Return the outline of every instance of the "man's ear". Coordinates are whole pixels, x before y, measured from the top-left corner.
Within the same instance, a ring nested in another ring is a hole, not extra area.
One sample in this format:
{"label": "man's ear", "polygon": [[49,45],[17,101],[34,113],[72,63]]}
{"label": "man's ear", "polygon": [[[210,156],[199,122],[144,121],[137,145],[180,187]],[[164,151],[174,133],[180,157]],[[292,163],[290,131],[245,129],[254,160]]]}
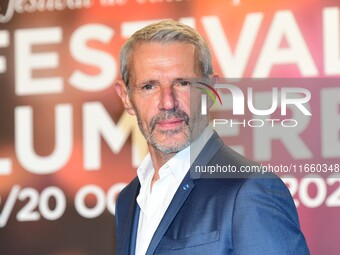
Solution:
{"label": "man's ear", "polygon": [[136,115],[134,108],[131,102],[128,94],[127,87],[124,82],[123,80],[118,80],[115,85],[115,88],[117,93],[121,99],[121,100],[126,111],[131,115]]}

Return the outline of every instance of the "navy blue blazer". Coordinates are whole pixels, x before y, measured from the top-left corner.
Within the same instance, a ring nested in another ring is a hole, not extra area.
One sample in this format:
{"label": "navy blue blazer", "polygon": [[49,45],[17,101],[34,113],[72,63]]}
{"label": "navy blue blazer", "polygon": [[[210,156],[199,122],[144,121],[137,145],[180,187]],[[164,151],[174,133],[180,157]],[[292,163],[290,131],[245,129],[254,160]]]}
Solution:
{"label": "navy blue blazer", "polygon": [[[244,176],[244,178],[205,178],[199,175],[190,177],[190,172],[188,172],[176,193],[157,229],[145,254],[178,255],[188,254],[193,255],[267,255],[308,255],[309,251],[304,237],[301,231],[296,209],[289,191],[279,178],[255,178],[251,176]],[[137,177],[120,193],[117,200],[116,213],[116,234],[117,240],[116,247],[117,255],[130,255],[135,254],[136,237],[140,209],[136,201],[141,186]],[[196,165],[234,165],[238,167],[252,163],[225,145],[215,132],[197,158],[192,167]]]}

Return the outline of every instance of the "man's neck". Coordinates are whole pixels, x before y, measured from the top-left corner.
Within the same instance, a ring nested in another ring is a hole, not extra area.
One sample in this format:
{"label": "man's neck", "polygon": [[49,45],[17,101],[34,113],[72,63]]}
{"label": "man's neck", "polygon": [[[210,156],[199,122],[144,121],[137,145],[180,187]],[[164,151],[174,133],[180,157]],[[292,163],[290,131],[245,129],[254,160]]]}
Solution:
{"label": "man's neck", "polygon": [[[158,150],[151,145],[150,144],[148,145],[150,154],[154,169],[154,173],[153,178],[151,184],[151,186],[160,178],[159,173],[159,169],[167,162],[173,157],[177,154],[177,152],[166,154]],[[192,143],[196,143],[194,142],[199,139],[204,133],[206,137],[208,138],[204,139],[204,143],[206,142],[205,140],[209,139],[211,135],[212,131],[211,127],[210,129],[211,134],[209,132],[209,128],[205,127],[201,133],[202,134],[198,135]],[[198,145],[199,150],[203,148],[199,146]]]}
{"label": "man's neck", "polygon": [[177,154],[176,153],[172,153],[168,154],[163,153],[149,145],[149,150],[152,162],[153,162],[154,170],[154,175],[152,180],[152,184],[159,179],[159,169],[168,161],[173,157]]}

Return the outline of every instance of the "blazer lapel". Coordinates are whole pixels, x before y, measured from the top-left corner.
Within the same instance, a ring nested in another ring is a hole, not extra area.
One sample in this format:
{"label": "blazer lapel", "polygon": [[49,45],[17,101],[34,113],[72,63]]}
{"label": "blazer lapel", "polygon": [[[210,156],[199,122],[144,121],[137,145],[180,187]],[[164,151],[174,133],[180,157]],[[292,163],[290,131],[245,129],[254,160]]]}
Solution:
{"label": "blazer lapel", "polygon": [[212,136],[208,141],[201,151],[180,185],[173,198],[154,235],[147,250],[146,255],[153,255],[159,243],[170,225],[185,201],[193,189],[195,185],[193,179],[198,179],[200,175],[192,175],[193,170],[195,165],[203,165],[208,163],[211,159],[223,145],[222,141],[219,137],[215,131]]}
{"label": "blazer lapel", "polygon": [[184,202],[194,187],[194,183],[192,179],[190,179],[190,177],[189,173],[188,173],[183,180],[178,189],[176,193],[160,223],[155,233],[154,234],[147,251],[145,255],[149,255],[154,254],[154,252],[158,245],[160,241],[163,237],[168,228],[171,223]]}
{"label": "blazer lapel", "polygon": [[[136,239],[138,222],[139,216],[139,207],[136,202],[136,198],[139,192],[140,185],[137,177],[133,182],[134,182],[129,193],[130,196],[125,201],[125,209],[121,216],[125,218],[124,225],[121,230],[122,238],[117,242],[121,242],[121,251],[130,251],[129,254],[134,254],[135,250]],[[118,254],[125,254],[122,252]]]}
{"label": "blazer lapel", "polygon": [[131,235],[130,240],[130,255],[135,255],[136,246],[136,242],[138,227],[139,218],[140,212],[140,208],[137,202],[135,207],[136,207],[133,220],[132,227]]}

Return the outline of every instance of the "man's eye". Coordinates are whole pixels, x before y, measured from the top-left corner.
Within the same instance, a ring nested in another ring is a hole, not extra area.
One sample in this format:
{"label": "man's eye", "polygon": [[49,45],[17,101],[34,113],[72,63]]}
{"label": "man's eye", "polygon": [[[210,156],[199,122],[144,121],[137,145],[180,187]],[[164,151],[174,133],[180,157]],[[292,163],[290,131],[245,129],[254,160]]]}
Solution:
{"label": "man's eye", "polygon": [[181,86],[189,86],[191,83],[188,81],[180,81],[179,84]]}
{"label": "man's eye", "polygon": [[149,90],[153,88],[153,85],[149,84],[147,84],[143,86],[142,89],[145,90]]}

